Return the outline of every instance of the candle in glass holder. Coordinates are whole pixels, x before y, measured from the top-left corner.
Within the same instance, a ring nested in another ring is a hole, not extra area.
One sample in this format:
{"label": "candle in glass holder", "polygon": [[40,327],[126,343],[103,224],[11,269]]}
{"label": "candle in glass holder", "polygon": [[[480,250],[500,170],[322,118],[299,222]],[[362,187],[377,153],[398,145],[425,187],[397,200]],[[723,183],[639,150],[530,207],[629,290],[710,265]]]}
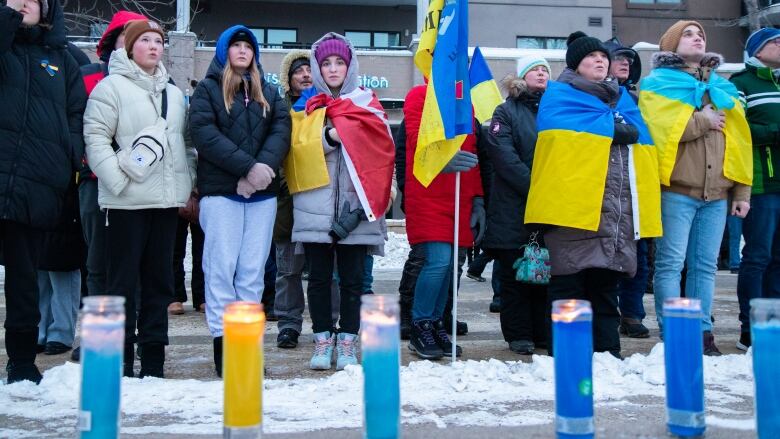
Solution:
{"label": "candle in glass holder", "polygon": [[78,423],[79,434],[81,439],[119,438],[120,412],[120,392],[122,372],[125,329],[124,297],[116,296],[90,296],[83,299],[81,327],[81,380],[80,407]]}
{"label": "candle in glass holder", "polygon": [[558,438],[592,438],[594,434],[592,368],[593,345],[592,338],[592,313],[590,302],[582,300],[555,300],[552,305],[553,352],[554,358],[555,384],[556,433]]}
{"label": "candle in glass holder", "polygon": [[667,423],[670,433],[685,437],[702,435],[705,429],[703,366],[703,351],[700,301],[696,299],[680,298],[665,299],[663,306],[663,323],[667,408]]}
{"label": "candle in glass holder", "polygon": [[755,393],[755,409],[757,425],[757,432],[759,439],[776,438],[780,431],[780,299],[767,299],[759,298],[750,300],[751,309],[750,313]]}
{"label": "candle in glass holder", "polygon": [[226,306],[223,316],[223,371],[224,393],[224,421],[223,438],[260,438],[262,434],[262,394],[263,372],[263,339],[265,315],[261,304],[249,302],[234,302]]}
{"label": "candle in glass holder", "polygon": [[364,437],[368,439],[388,439],[400,437],[400,343],[399,308],[397,299],[380,295],[363,295],[361,310],[361,341],[362,363],[364,378]]}

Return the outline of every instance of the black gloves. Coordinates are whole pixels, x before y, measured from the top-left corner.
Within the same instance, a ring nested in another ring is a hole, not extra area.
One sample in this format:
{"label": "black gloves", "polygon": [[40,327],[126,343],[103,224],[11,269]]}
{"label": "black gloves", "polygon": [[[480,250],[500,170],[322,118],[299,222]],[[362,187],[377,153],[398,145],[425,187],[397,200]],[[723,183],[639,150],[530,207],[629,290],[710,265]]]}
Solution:
{"label": "black gloves", "polygon": [[480,246],[483,238],[486,226],[486,215],[483,197],[474,197],[472,203],[472,210],[470,220],[470,225],[474,239],[474,246]]}
{"label": "black gloves", "polygon": [[625,124],[624,122],[622,123],[615,121],[615,129],[613,139],[613,144],[625,145],[631,145],[637,142],[639,135],[638,130],[632,125]]}
{"label": "black gloves", "polygon": [[475,167],[478,163],[478,155],[465,151],[459,150],[447,164],[443,169],[441,173],[446,173],[465,172]]}
{"label": "black gloves", "polygon": [[338,217],[332,224],[329,234],[336,242],[347,237],[360,223],[362,221],[367,219],[363,209],[360,207],[350,211],[349,203],[345,201]]}

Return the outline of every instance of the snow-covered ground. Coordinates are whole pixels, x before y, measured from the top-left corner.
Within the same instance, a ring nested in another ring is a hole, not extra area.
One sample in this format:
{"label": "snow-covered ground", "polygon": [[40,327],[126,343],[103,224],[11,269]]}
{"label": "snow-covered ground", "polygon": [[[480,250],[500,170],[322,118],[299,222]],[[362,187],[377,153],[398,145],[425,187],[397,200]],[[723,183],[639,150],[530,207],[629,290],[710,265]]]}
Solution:
{"label": "snow-covered ground", "polygon": [[[496,360],[459,362],[454,366],[423,361],[411,363],[402,369],[403,424],[434,423],[438,426],[516,426],[552,423],[554,415],[550,409],[540,409],[554,400],[553,358],[534,355],[532,363],[504,362]],[[122,381],[123,432],[129,434],[220,434],[222,419],[222,381],[126,379]],[[334,428],[353,428],[361,426],[362,394],[362,372],[359,365],[320,379],[265,380],[264,389],[264,431],[268,433],[298,432]],[[79,364],[67,363],[47,371],[40,386],[27,382],[0,386],[0,417],[13,422],[0,429],[0,437],[42,437],[47,435],[30,426],[42,425],[59,437],[73,435],[78,407],[80,368]],[[622,361],[607,354],[595,354],[594,359],[594,395],[597,406],[629,406],[637,404],[638,399],[662,401],[665,395],[663,344],[658,344],[648,355],[636,354]],[[726,355],[704,358],[708,424],[740,430],[754,430],[751,410],[744,407],[744,401],[752,398],[753,390],[750,355]]]}
{"label": "snow-covered ground", "polygon": [[387,241],[385,241],[385,249],[384,247],[385,257],[374,257],[374,269],[384,270],[397,269],[402,269],[404,264],[406,261],[410,248],[406,235],[404,234],[389,232]]}

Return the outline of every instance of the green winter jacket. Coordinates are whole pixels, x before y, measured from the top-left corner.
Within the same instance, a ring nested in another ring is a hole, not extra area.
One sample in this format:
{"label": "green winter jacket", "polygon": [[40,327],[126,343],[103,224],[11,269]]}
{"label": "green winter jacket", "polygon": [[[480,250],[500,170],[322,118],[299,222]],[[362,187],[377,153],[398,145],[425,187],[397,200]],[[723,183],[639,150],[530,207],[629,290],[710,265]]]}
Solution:
{"label": "green winter jacket", "polygon": [[753,146],[754,174],[752,194],[757,195],[769,193],[780,193],[780,86],[771,69],[767,67],[759,67],[757,60],[751,59],[746,64],[746,69],[733,75],[729,78],[737,87],[742,101],[746,108],[746,114],[752,136]]}

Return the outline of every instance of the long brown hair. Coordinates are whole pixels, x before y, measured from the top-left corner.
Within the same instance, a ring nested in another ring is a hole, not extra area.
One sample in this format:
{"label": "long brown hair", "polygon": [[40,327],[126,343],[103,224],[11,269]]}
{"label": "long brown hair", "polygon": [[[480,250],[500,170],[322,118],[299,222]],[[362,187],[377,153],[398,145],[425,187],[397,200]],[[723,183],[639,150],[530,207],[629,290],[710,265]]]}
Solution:
{"label": "long brown hair", "polygon": [[[234,69],[228,60],[223,70],[222,79],[222,89],[224,102],[226,109],[229,115],[234,98],[242,84],[246,89],[247,85],[244,76]],[[250,82],[248,85],[249,91],[248,93],[251,99],[259,103],[263,108],[264,113],[271,108],[262,92],[262,81],[257,64],[254,60],[256,55],[253,50],[253,58],[248,69],[250,77]]]}

